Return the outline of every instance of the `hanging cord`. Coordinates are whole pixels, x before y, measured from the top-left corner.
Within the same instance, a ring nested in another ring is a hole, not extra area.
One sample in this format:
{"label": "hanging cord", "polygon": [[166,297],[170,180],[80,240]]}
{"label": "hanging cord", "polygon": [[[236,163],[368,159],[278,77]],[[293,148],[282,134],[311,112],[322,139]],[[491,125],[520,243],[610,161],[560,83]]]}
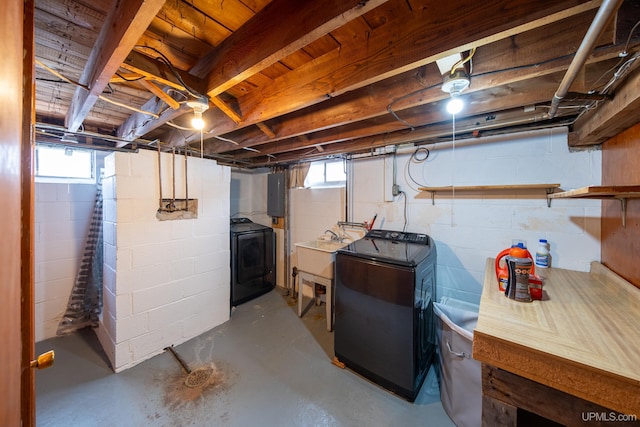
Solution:
{"label": "hanging cord", "polygon": [[454,213],[455,191],[455,142],[456,124],[455,119],[456,117],[454,113],[452,116],[452,161],[451,159],[452,165],[451,170],[452,178],[451,176],[452,190],[452,195],[451,216],[451,226],[454,227]]}
{"label": "hanging cord", "polygon": [[159,194],[159,211],[163,210],[162,186],[162,181],[161,160],[161,152],[160,141],[157,141],[158,163],[158,172]]}
{"label": "hanging cord", "polygon": [[204,156],[203,139],[203,129],[200,129],[200,150],[201,158],[202,160]]}
{"label": "hanging cord", "polygon": [[175,147],[172,147],[172,192],[171,211],[175,211],[176,191],[176,176],[175,155]]}
{"label": "hanging cord", "polygon": [[185,150],[184,154],[185,160],[184,159],[185,179],[185,191],[186,207],[186,211],[189,211],[189,205],[188,184],[188,169],[187,171],[188,165],[188,150]]}

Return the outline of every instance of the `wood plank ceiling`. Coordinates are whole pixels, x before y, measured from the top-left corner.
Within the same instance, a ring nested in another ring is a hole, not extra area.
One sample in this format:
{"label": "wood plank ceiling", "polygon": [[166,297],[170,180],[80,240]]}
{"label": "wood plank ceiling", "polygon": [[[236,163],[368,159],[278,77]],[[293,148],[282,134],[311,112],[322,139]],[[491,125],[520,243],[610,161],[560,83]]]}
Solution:
{"label": "wood plank ceiling", "polygon": [[[176,148],[242,167],[280,166],[324,157],[369,152],[377,148],[405,144],[432,144],[452,138],[452,118],[444,107],[450,96],[441,89],[450,72],[439,70],[436,61],[459,53],[462,63],[453,68],[469,76],[470,86],[460,94],[467,106],[456,117],[456,139],[549,126],[569,126],[571,146],[598,144],[640,120],[638,56],[640,49],[640,0],[605,2],[614,12],[600,31],[555,114],[550,114],[551,102],[603,2],[570,0],[456,0],[447,2],[428,0],[153,0],[36,0],[35,22],[36,88],[36,140],[55,144],[72,137],[82,144],[104,147]],[[200,132],[189,124],[194,110],[187,102],[204,98],[209,107],[204,113],[205,128]]]}

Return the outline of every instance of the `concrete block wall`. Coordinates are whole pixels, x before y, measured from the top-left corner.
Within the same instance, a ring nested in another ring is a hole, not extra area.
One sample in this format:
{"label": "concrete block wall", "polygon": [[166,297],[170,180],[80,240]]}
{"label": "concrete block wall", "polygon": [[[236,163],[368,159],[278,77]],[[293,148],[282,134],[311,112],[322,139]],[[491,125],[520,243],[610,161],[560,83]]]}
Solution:
{"label": "concrete block wall", "polygon": [[[182,343],[228,320],[229,316],[229,240],[230,168],[217,165],[214,161],[192,157],[188,158],[188,194],[190,199],[198,199],[198,219],[159,221],[156,217],[160,197],[157,152],[141,151],[137,154],[113,153],[105,159],[105,177],[103,182],[105,258],[104,267],[104,307],[100,326],[96,333],[116,372],[129,368],[163,351],[165,347]],[[162,153],[162,198],[171,198],[173,194],[173,162],[171,155]],[[184,171],[184,156],[175,156],[176,198],[185,198]]]}
{"label": "concrete block wall", "polygon": [[[431,152],[424,162],[416,162],[411,156],[415,148],[400,150],[396,158],[396,182],[405,194],[392,198],[386,196],[393,180],[388,156],[353,161],[353,181],[348,202],[355,222],[368,221],[377,213],[375,228],[381,228],[426,233],[435,239],[438,252],[438,298],[447,296],[475,303],[479,303],[486,259],[497,255],[501,250],[510,246],[512,239],[526,239],[529,247],[534,252],[539,238],[546,238],[551,244],[552,266],[588,272],[590,261],[600,260],[600,202],[596,200],[566,199],[553,200],[548,208],[544,190],[520,192],[486,192],[437,194],[433,205],[429,194],[417,191],[418,184],[413,182],[410,176],[422,186],[448,186],[559,183],[564,190],[590,185],[599,185],[601,181],[601,152],[596,150],[569,152],[566,129],[554,129],[495,137],[426,146]],[[312,239],[344,217],[344,189],[290,189],[291,199],[292,253],[294,242]]]}
{"label": "concrete block wall", "polygon": [[231,217],[248,217],[254,222],[264,225],[270,225],[270,219],[267,213],[267,176],[270,170],[266,169],[245,170],[235,169],[231,171]]}
{"label": "concrete block wall", "polygon": [[84,249],[95,201],[96,185],[87,184],[36,183],[34,207],[35,217],[35,250],[34,257],[35,279],[35,310],[34,329],[36,342],[56,336],[57,327],[66,310],[69,297],[75,283]]}
{"label": "concrete block wall", "polygon": [[[569,152],[566,130],[561,128],[540,131],[426,146],[431,152],[424,162],[410,161],[414,148],[397,155],[397,182],[406,195],[407,207],[406,231],[428,233],[436,242],[438,253],[438,298],[447,296],[479,304],[486,259],[497,255],[501,250],[510,246],[512,239],[524,239],[533,254],[539,238],[546,238],[551,244],[552,266],[588,272],[590,261],[600,260],[600,200],[554,199],[548,208],[544,190],[492,192],[456,192],[452,194],[437,194],[433,204],[430,194],[417,191],[418,184],[411,181],[409,175],[422,186],[451,186],[558,183],[566,190],[592,185],[599,185],[601,181],[601,151],[591,150]],[[392,181],[382,159],[358,160],[354,165],[354,212],[357,217],[378,213],[376,227],[401,230],[405,227],[404,210],[404,195],[386,203],[380,191]]]}

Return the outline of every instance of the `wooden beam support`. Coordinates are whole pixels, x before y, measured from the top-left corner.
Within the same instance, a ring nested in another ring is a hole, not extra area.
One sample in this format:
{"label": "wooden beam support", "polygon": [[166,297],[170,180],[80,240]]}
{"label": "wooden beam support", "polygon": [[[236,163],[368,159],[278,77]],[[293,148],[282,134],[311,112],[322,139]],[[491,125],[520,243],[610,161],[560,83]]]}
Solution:
{"label": "wooden beam support", "polygon": [[605,101],[599,106],[583,116],[576,122],[569,136],[569,146],[576,147],[600,144],[629,128],[640,121],[640,77],[640,68],[636,67],[632,74],[626,77],[618,88],[614,88],[614,98],[609,101]]}
{"label": "wooden beam support", "polygon": [[[180,108],[176,109],[166,108],[164,102],[155,97],[146,102],[141,109],[144,111],[152,112],[161,116],[156,120],[147,114],[139,113],[132,114],[126,122],[127,127],[121,126],[117,132],[117,136],[128,141],[132,141],[135,139],[147,134],[161,125],[177,118],[184,114],[193,110],[184,103],[180,105]],[[176,142],[177,145],[184,145],[184,140],[180,141],[179,138]],[[128,144],[124,142],[117,145],[119,148]]]}
{"label": "wooden beam support", "polygon": [[[210,97],[216,96],[309,44],[348,22],[386,2],[386,0],[307,0],[303,4],[298,0],[274,0],[244,25],[218,45],[195,66],[189,71],[194,75],[201,77],[208,76],[208,93]],[[282,16],[287,16],[289,25],[282,25]]]}
{"label": "wooden beam support", "polygon": [[[610,425],[613,420],[616,425],[629,426],[633,425],[637,426],[637,420],[632,419],[635,414],[620,414],[604,407],[569,394],[486,364],[482,364],[482,384],[483,402],[482,425],[487,427],[501,425],[548,425],[539,423],[549,420],[562,425],[580,425],[588,421],[590,426],[601,426]],[[532,418],[531,413],[543,419],[530,423],[525,422]]]}
{"label": "wooden beam support", "polygon": [[[390,114],[345,125],[317,131],[304,142],[297,136],[274,142],[261,143],[260,148],[263,153],[274,154],[301,149],[319,144],[328,145],[339,142],[339,148],[354,147],[365,141],[377,141],[376,143],[387,140],[400,143],[403,139],[416,141],[441,135],[451,134],[450,116],[445,110],[443,101],[445,98],[438,87],[424,91],[423,96],[424,100],[430,100],[427,104],[404,110],[398,114],[403,120],[416,126],[413,132],[409,132],[406,124],[399,121]],[[486,96],[486,92],[470,92],[464,96],[468,105],[465,109],[464,115],[457,119],[457,127],[460,132],[467,126],[479,128],[492,122],[478,116],[501,110],[507,110],[522,105],[532,105],[549,100],[557,88],[561,75],[557,73],[557,78],[541,77],[531,81],[535,89],[531,90],[528,84],[522,83],[494,87],[488,94],[508,92],[511,94],[507,101],[501,101],[499,110],[493,100],[496,96]],[[515,119],[524,120],[524,117],[536,117],[540,121],[547,110],[542,109],[530,114],[525,114],[522,110],[515,112],[504,111],[497,116],[504,120],[515,123]],[[216,144],[215,149],[217,153],[235,150],[239,147],[226,144]],[[256,146],[250,141],[241,141],[240,146]],[[237,154],[241,157],[253,157],[252,153]],[[326,145],[325,150],[331,151],[332,147]],[[430,123],[436,123],[426,127],[422,126]],[[368,143],[363,144],[369,148]]]}
{"label": "wooden beam support", "polygon": [[[397,112],[447,98],[440,88],[442,79],[434,64],[429,64],[362,88],[325,101],[318,106],[304,109],[278,118],[277,127],[277,139],[281,140],[305,133],[318,131],[380,116],[388,116],[390,107]],[[542,76],[566,69],[581,38],[593,19],[594,10],[578,14],[570,19],[549,24],[546,28],[556,36],[557,42],[550,46],[548,37],[536,31],[525,32],[493,43],[477,51],[474,57],[474,69],[480,75],[472,76],[472,84],[465,94],[495,87],[503,83],[514,83],[538,76]],[[612,47],[599,50],[588,60],[592,63],[615,57],[620,49]],[[215,132],[219,135],[236,130],[239,126],[217,121]],[[248,146],[271,142],[261,134],[245,141]],[[397,122],[388,130],[397,130]],[[497,103],[493,109],[497,110],[502,107]],[[281,101],[277,98],[270,101],[276,103]],[[251,123],[246,119],[241,126]],[[193,134],[193,141],[200,136]],[[497,96],[494,101],[498,102],[501,97]]]}
{"label": "wooden beam support", "polygon": [[210,98],[210,102],[217,107],[232,120],[236,123],[240,123],[242,119],[241,115],[232,107],[217,96],[215,96]]}
{"label": "wooden beam support", "polygon": [[175,110],[180,107],[180,103],[177,101],[155,84],[147,80],[139,80],[139,84],[147,89],[168,105]]}
{"label": "wooden beam support", "polygon": [[[362,153],[377,148],[391,145],[415,143],[420,144],[430,140],[434,143],[440,138],[450,137],[452,130],[450,121],[417,128],[410,132],[405,129],[386,133],[381,133],[342,141],[332,141],[323,143],[323,155],[350,153]],[[456,135],[459,140],[464,135],[480,129],[486,131],[504,126],[506,122],[514,121],[521,124],[530,123],[537,123],[541,121],[544,114],[540,112],[535,113],[524,113],[520,110],[512,110],[495,114],[491,119],[475,117],[468,117],[456,122]],[[248,152],[234,155],[234,158],[247,160],[252,157],[256,158],[256,166],[262,165],[261,160],[257,159],[260,155],[264,156],[268,154],[275,155],[269,162],[285,163],[294,161],[300,156],[295,151],[315,146],[318,142],[313,138],[308,143],[302,144],[294,140],[289,143],[274,150],[268,145],[260,146],[261,153],[257,155]],[[279,144],[283,145],[282,140]]]}
{"label": "wooden beam support", "polygon": [[276,137],[276,135],[274,131],[268,126],[263,122],[258,122],[256,125],[265,135],[272,139]]}
{"label": "wooden beam support", "polygon": [[[557,1],[549,0],[534,2],[525,0],[513,1],[506,0],[484,3],[468,0],[465,4],[441,2],[433,5],[437,10],[430,8],[420,9],[386,24],[372,31],[365,50],[360,45],[347,46],[329,53],[296,69],[277,79],[258,94],[250,93],[238,99],[245,125],[273,118],[371,84],[433,62],[452,53],[468,50],[473,47],[479,47],[562,19],[598,7],[599,1],[584,2],[572,0]],[[402,31],[389,31],[387,26],[400,26]],[[447,37],[440,36],[445,31]]]}
{"label": "wooden beam support", "polygon": [[89,91],[79,87],[76,90],[65,119],[65,125],[69,130],[74,131],[78,129],[108,83],[128,54],[133,48],[165,2],[165,0],[132,0],[115,2],[113,7],[102,27],[80,80],[81,84],[89,87]]}
{"label": "wooden beam support", "polygon": [[185,72],[180,73],[180,79],[179,80],[170,68],[165,64],[141,53],[136,51],[131,51],[121,65],[122,68],[134,73],[142,75],[163,85],[169,86],[181,91],[186,90],[181,80],[192,90],[204,94],[206,91],[206,82],[203,80]]}

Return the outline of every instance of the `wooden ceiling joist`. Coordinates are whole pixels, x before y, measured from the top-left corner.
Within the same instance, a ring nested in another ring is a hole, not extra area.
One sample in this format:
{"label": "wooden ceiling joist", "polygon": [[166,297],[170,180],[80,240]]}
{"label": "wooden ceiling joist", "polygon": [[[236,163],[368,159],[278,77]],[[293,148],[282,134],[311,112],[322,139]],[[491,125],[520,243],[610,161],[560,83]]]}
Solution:
{"label": "wooden ceiling joist", "polygon": [[144,79],[139,81],[139,84],[146,88],[152,93],[156,95],[157,97],[163,101],[173,109],[175,110],[180,107],[180,103],[173,98],[154,83]]}
{"label": "wooden ceiling joist", "polygon": [[[215,96],[243,81],[320,38],[347,22],[383,4],[387,0],[371,0],[364,2],[360,0],[307,0],[304,7],[300,7],[300,0],[274,0],[245,24],[203,58],[190,71],[193,75],[208,78],[207,94]],[[281,21],[283,16],[287,17],[289,25],[282,25]]]}
{"label": "wooden ceiling joist", "polygon": [[108,15],[106,21],[103,25],[81,77],[80,83],[88,87],[90,91],[77,87],[65,120],[65,126],[72,131],[77,131],[90,110],[113,76],[146,29],[153,18],[164,4],[165,0],[133,0],[128,2],[120,1],[115,3],[113,8]]}
{"label": "wooden ceiling joist", "polygon": [[[464,6],[450,2],[438,3],[437,8],[451,8],[434,14],[431,9],[420,9],[400,18],[398,23],[391,22],[373,31],[367,41],[367,49],[353,46],[346,46],[314,60],[276,80],[258,94],[249,94],[237,99],[246,125],[269,119],[325,100],[433,62],[452,53],[463,51],[515,35],[527,29],[549,24],[561,19],[574,7],[582,11],[597,7],[597,3],[566,0],[561,1],[547,0],[535,2],[502,0],[486,3],[470,1]],[[402,32],[390,32],[383,27],[387,25],[397,25],[403,28]],[[447,37],[441,37],[438,28],[447,33]]]}

